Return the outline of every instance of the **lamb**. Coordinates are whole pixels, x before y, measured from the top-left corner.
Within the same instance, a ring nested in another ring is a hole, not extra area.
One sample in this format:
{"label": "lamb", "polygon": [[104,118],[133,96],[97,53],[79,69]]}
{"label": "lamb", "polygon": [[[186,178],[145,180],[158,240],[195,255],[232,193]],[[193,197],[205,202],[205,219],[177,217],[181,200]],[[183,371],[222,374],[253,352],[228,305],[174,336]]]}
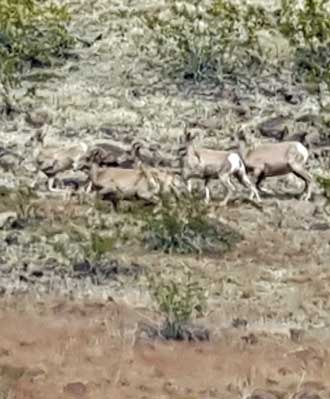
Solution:
{"label": "lamb", "polygon": [[137,168],[132,169],[116,167],[100,167],[96,161],[96,159],[103,151],[99,149],[94,152],[94,158],[89,158],[89,163],[85,161],[74,163],[74,170],[81,170],[86,168],[90,168],[90,182],[85,192],[89,192],[94,188],[99,191],[101,197],[108,197],[112,202],[116,210],[119,199],[132,199],[136,198],[144,200],[151,203],[156,203],[160,195],[173,192],[177,198],[180,196],[178,189],[178,183],[175,175],[154,168],[144,167],[141,162]]}
{"label": "lamb", "polygon": [[310,174],[306,171],[304,167],[309,157],[309,153],[306,147],[301,143],[297,141],[273,142],[258,144],[252,148],[245,150],[246,138],[244,132],[240,131],[240,135],[236,134],[235,139],[239,146],[241,155],[244,161],[247,172],[253,174],[256,179],[256,186],[259,191],[269,193],[269,191],[260,187],[261,183],[268,177],[280,176],[292,173],[304,181],[305,185],[301,198],[307,201],[310,199],[312,192],[311,188],[312,178]]}
{"label": "lamb", "polygon": [[39,131],[33,136],[32,136],[28,143],[30,145],[35,145],[36,147],[33,152],[39,170],[46,174],[48,178],[48,189],[52,192],[66,192],[65,190],[57,189],[54,186],[56,175],[71,168],[76,161],[88,150],[88,146],[82,142],[66,146],[44,145],[45,134]]}
{"label": "lamb", "polygon": [[154,145],[147,145],[143,142],[139,140],[134,140],[131,145],[131,151],[132,155],[137,163],[142,162],[151,166],[159,168],[159,167],[172,168],[177,162],[177,158],[171,154],[161,151]]}
{"label": "lamb", "polygon": [[235,176],[241,184],[250,189],[250,199],[256,198],[259,203],[261,201],[258,192],[248,177],[245,168],[244,163],[238,153],[231,151],[225,151],[206,149],[196,149],[193,144],[194,137],[185,127],[184,136],[184,143],[178,151],[181,165],[181,172],[183,179],[187,184],[188,191],[191,192],[191,178],[200,178],[204,180],[205,186],[205,200],[207,204],[210,200],[210,196],[209,183],[212,178],[218,178],[227,191],[227,193],[221,205],[226,205],[231,198],[236,189],[231,180],[231,176]]}
{"label": "lamb", "polygon": [[74,168],[77,169],[81,169],[85,167],[90,167],[93,162],[98,164],[100,166],[118,167],[127,168],[132,168],[135,163],[134,157],[127,152],[119,152],[112,149],[104,148],[103,146],[93,145],[89,150],[76,160]]}

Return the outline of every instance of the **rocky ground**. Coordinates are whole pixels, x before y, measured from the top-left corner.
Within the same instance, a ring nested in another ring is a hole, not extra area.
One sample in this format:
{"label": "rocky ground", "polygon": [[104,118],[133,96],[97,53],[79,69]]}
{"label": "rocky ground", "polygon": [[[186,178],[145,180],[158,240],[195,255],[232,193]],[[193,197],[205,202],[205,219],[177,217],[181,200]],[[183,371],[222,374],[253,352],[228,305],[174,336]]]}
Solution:
{"label": "rocky ground", "polygon": [[[32,71],[26,75],[22,87],[15,92],[17,106],[29,110],[28,114],[19,112],[0,120],[0,145],[25,157],[22,164],[13,156],[1,157],[0,197],[0,318],[0,387],[3,397],[13,391],[17,398],[103,398],[111,396],[121,398],[297,398],[312,399],[329,397],[329,286],[330,222],[326,199],[315,181],[312,200],[308,203],[297,200],[303,184],[294,178],[270,179],[266,184],[278,194],[265,198],[261,208],[243,199],[238,199],[225,208],[218,207],[219,189],[214,182],[214,199],[209,208],[210,215],[225,222],[244,236],[233,250],[217,257],[160,254],[146,251],[139,241],[137,225],[128,212],[116,214],[107,206],[88,197],[65,200],[60,196],[42,191],[43,176],[35,170],[33,146],[28,141],[39,127],[47,132],[46,142],[58,144],[109,138],[128,144],[136,138],[159,144],[169,151],[175,146],[182,131],[182,119],[195,123],[201,145],[213,148],[226,148],[232,144],[230,138],[233,130],[243,125],[250,131],[251,141],[288,138],[296,134],[312,150],[308,168],[313,175],[326,173],[329,163],[327,156],[329,137],[326,123],[330,101],[327,92],[303,85],[291,85],[287,75],[262,77],[249,83],[226,81],[224,87],[204,83],[196,85],[179,77],[175,80],[163,77],[157,69],[151,68],[137,45],[142,27],[137,17],[123,18],[125,7],[141,9],[155,6],[152,2],[119,2],[110,9],[100,0],[69,3],[73,18],[71,30],[77,35],[91,40],[103,34],[91,47],[79,47],[63,67]],[[148,269],[160,274],[165,270],[174,271],[187,264],[208,292],[207,313],[197,322],[210,330],[210,342],[164,342],[150,337],[143,326],[152,326],[161,319],[146,287],[144,272]],[[111,251],[100,260],[91,259],[90,249],[83,245],[94,231],[107,234],[111,242]]]}

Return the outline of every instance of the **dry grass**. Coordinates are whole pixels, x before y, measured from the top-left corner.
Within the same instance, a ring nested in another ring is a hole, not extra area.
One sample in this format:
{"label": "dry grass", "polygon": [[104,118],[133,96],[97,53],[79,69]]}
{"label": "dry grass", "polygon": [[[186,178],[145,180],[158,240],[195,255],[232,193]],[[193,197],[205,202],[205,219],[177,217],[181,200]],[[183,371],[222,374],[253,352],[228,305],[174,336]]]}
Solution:
{"label": "dry grass", "polygon": [[120,305],[95,303],[67,303],[51,302],[47,306],[34,304],[33,312],[29,311],[24,314],[12,308],[1,310],[1,319],[3,326],[1,333],[1,374],[12,375],[12,366],[22,370],[11,387],[19,398],[27,397],[40,398],[75,397],[73,392],[79,393],[85,397],[102,398],[106,396],[129,398],[133,396],[149,398],[164,396],[193,398],[202,396],[234,398],[246,398],[254,392],[267,392],[286,399],[304,391],[327,397],[330,389],[327,378],[330,368],[330,355],[324,347],[328,341],[305,338],[297,344],[284,335],[258,331],[253,332],[229,327],[222,338],[212,343],[202,344],[147,342],[139,337],[138,325],[141,315]]}

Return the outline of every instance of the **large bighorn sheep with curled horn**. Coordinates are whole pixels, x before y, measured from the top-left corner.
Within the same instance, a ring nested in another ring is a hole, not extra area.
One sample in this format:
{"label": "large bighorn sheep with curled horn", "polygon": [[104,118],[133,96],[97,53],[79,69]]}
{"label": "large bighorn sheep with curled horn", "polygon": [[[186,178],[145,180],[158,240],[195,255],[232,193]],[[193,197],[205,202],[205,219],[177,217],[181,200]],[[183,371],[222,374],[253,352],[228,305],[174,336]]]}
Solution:
{"label": "large bighorn sheep with curled horn", "polygon": [[191,178],[199,178],[204,180],[205,186],[205,201],[209,203],[210,197],[209,183],[212,178],[219,179],[227,192],[221,205],[226,205],[236,189],[231,180],[231,176],[235,176],[239,182],[250,190],[250,197],[251,201],[255,197],[259,203],[260,199],[258,192],[248,177],[246,171],[243,161],[238,153],[231,151],[206,149],[204,148],[196,149],[193,143],[195,136],[184,126],[183,145],[179,148],[178,153],[180,160],[182,177],[187,184],[189,193],[191,190]]}
{"label": "large bighorn sheep with curled horn", "polygon": [[261,143],[246,149],[247,139],[244,130],[240,130],[239,132],[234,134],[234,139],[239,149],[239,153],[244,161],[247,172],[253,174],[256,179],[256,186],[259,191],[269,193],[269,191],[260,187],[261,183],[268,177],[280,176],[292,173],[301,179],[305,182],[305,187],[302,196],[306,201],[310,199],[312,193],[311,188],[312,178],[310,174],[306,171],[304,167],[309,157],[309,153],[306,147],[301,142],[295,141]]}

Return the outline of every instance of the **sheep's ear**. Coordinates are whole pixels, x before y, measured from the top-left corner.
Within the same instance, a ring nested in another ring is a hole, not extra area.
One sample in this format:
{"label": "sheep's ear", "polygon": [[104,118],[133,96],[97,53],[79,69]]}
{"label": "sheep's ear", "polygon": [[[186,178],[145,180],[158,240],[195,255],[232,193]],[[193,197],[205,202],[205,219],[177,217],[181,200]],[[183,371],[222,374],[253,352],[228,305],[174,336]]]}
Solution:
{"label": "sheep's ear", "polygon": [[41,130],[43,129],[38,129],[35,133],[34,137],[37,142],[42,143],[43,143],[46,135],[46,131]]}
{"label": "sheep's ear", "polygon": [[193,133],[185,129],[184,135],[184,139],[186,143],[188,143],[192,141],[193,141],[194,137],[194,135],[192,134]]}
{"label": "sheep's ear", "polygon": [[131,146],[133,153],[137,153],[142,147],[142,142],[137,140],[136,140],[132,142]]}
{"label": "sheep's ear", "polygon": [[101,148],[95,148],[91,151],[90,156],[90,160],[94,161],[99,160],[100,160],[104,157],[105,153],[105,151]]}

